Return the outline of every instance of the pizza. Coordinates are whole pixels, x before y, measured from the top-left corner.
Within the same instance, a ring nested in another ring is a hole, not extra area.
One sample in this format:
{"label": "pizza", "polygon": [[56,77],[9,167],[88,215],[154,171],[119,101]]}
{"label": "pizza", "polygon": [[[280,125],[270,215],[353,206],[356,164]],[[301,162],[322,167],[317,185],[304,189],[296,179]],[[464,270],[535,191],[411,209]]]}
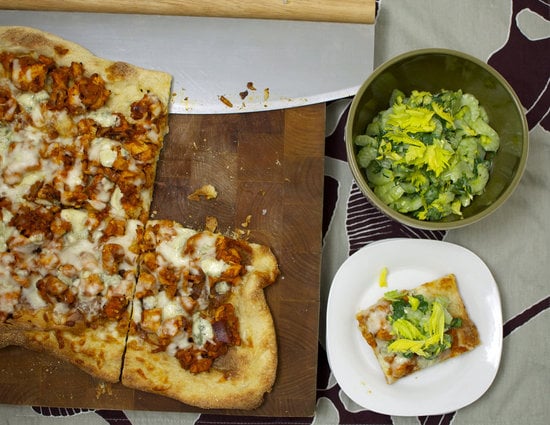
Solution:
{"label": "pizza", "polygon": [[455,275],[449,274],[409,290],[394,290],[386,292],[378,302],[356,314],[359,329],[365,340],[372,349],[388,384],[393,383],[404,377],[470,351],[480,344],[479,334],[476,326],[469,316],[459,291]]}
{"label": "pizza", "polygon": [[258,405],[264,393],[273,386],[277,361],[277,350],[273,323],[262,289],[276,279],[277,263],[267,247],[217,234],[207,230],[195,231],[168,220],[151,220],[146,225],[140,261],[140,273],[133,301],[133,311],[122,374],[122,383],[131,387],[168,396],[202,408],[223,407],[236,407],[247,409]]}
{"label": "pizza", "polygon": [[168,129],[168,109],[172,77],[167,73],[100,58],[80,46],[49,33],[26,27],[0,27],[0,347],[14,345],[44,351],[74,364],[99,379],[171,397],[188,404],[210,408],[255,408],[274,384],[277,364],[277,348],[273,321],[262,290],[278,277],[278,263],[268,247],[206,230],[189,229],[174,221],[150,219],[157,164]]}

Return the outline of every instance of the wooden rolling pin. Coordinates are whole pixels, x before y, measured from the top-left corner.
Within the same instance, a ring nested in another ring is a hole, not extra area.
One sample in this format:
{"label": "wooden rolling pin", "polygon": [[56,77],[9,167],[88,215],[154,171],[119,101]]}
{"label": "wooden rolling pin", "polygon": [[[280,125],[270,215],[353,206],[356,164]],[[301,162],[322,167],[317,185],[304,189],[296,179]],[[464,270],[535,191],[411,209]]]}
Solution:
{"label": "wooden rolling pin", "polygon": [[237,18],[272,19],[350,23],[373,23],[375,18],[375,0],[158,0],[154,1],[146,0],[18,0],[0,0],[0,9],[46,11],[61,11],[84,12],[150,14]]}

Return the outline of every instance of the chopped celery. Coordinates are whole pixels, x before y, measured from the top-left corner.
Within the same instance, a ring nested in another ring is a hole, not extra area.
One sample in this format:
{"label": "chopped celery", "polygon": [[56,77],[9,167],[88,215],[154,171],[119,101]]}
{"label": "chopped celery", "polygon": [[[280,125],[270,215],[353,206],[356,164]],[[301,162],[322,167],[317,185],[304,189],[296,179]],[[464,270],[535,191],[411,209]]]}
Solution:
{"label": "chopped celery", "polygon": [[392,290],[385,293],[384,298],[391,302],[391,313],[388,318],[391,325],[391,332],[393,339],[388,346],[388,351],[400,354],[407,357],[413,354],[430,359],[434,357],[451,346],[452,338],[448,332],[450,328],[462,326],[460,319],[455,320],[447,310],[448,300],[441,297],[429,300],[419,294],[414,294],[407,291]]}
{"label": "chopped celery", "polygon": [[395,210],[411,215],[422,220],[437,220],[452,214],[460,216],[463,208],[470,204],[474,196],[483,193],[489,178],[493,155],[486,152],[496,152],[500,144],[498,133],[489,125],[486,111],[472,94],[455,91],[444,90],[435,94],[425,91],[412,91],[409,97],[399,90],[394,90],[391,96],[389,108],[380,112],[367,127],[366,134],[358,135],[354,141],[358,148],[357,159],[360,167],[364,170],[371,188],[381,200]]}

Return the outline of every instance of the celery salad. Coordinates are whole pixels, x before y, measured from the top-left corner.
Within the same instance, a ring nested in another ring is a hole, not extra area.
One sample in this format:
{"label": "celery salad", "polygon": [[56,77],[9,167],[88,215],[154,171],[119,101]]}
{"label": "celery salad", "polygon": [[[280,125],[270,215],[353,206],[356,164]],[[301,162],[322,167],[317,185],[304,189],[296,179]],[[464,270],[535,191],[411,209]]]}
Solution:
{"label": "celery salad", "polygon": [[367,127],[366,134],[357,135],[353,143],[358,147],[357,160],[366,175],[370,187],[383,202],[398,212],[409,214],[421,220],[434,221],[452,214],[462,216],[462,207],[467,207],[475,196],[483,192],[488,180],[494,154],[499,149],[499,136],[488,123],[487,113],[474,96],[464,92],[443,90],[436,94],[425,91],[413,91],[409,97],[399,90],[394,90],[390,100],[390,108],[380,112]]}

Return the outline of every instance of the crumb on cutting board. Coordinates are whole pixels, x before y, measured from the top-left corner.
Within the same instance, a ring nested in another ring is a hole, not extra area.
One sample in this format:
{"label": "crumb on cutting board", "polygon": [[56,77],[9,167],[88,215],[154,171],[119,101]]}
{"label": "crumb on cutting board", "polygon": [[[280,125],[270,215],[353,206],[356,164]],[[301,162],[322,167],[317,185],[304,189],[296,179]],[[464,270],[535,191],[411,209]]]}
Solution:
{"label": "crumb on cutting board", "polygon": [[202,197],[208,200],[216,198],[218,194],[214,186],[210,185],[211,184],[206,184],[189,195],[188,194],[188,199],[192,201],[200,201]]}

